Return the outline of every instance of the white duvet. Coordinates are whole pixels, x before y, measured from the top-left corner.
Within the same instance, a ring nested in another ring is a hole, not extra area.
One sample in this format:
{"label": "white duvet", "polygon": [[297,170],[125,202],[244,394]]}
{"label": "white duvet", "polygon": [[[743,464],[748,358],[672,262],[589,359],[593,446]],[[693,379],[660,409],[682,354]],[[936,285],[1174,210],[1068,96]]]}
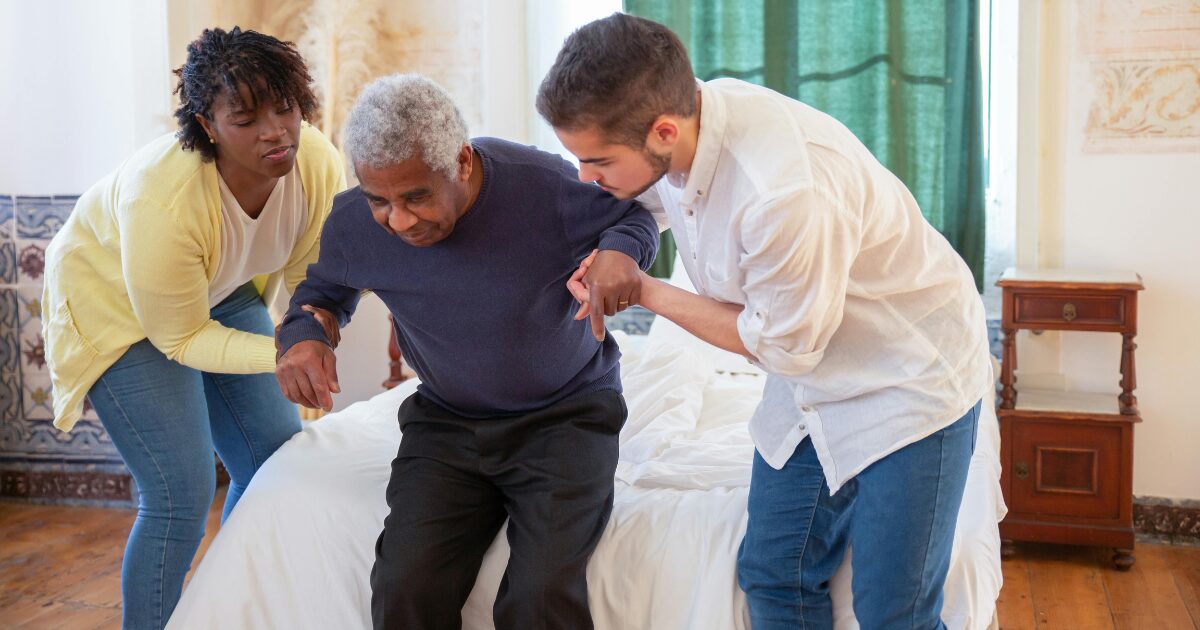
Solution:
{"label": "white duvet", "polygon": [[[614,512],[588,568],[590,603],[597,630],[749,629],[745,598],[736,583],[735,558],[745,526],[745,509],[753,448],[745,427],[762,389],[760,376],[717,374],[709,357],[688,347],[649,344],[640,354],[627,350],[621,366],[630,417],[622,433]],[[386,513],[385,488],[400,436],[395,412],[416,385],[410,382],[313,423],[281,448],[258,473],[214,541],[175,610],[168,628],[285,629],[370,628],[370,573],[376,540]],[[1001,584],[997,522],[1005,513],[999,485],[998,429],[990,400],[985,402],[945,590],[944,621],[952,628],[983,628],[991,625]],[[488,551],[475,587],[463,611],[464,629],[492,629],[491,608],[509,551],[503,531]],[[851,605],[849,562],[844,562],[832,585],[837,628],[856,628]]]}

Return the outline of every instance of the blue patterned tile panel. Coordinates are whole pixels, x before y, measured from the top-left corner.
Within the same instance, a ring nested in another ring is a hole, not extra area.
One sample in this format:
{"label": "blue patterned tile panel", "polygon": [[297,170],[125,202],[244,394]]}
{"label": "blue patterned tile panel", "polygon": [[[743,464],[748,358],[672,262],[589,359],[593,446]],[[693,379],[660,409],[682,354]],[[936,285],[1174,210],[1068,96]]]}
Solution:
{"label": "blue patterned tile panel", "polygon": [[15,289],[3,287],[0,291],[0,371],[9,371],[19,374],[20,352],[17,305],[17,293]]}
{"label": "blue patterned tile panel", "polygon": [[41,298],[45,269],[45,248],[67,219],[77,200],[77,196],[22,196],[0,195],[0,286],[0,330],[0,465],[10,467],[15,465],[30,473],[41,472],[45,478],[36,483],[68,484],[45,495],[44,502],[93,502],[108,496],[88,495],[94,480],[86,475],[103,469],[114,480],[129,483],[118,453],[90,405],[85,405],[84,415],[70,433],[53,428],[52,387],[45,361],[41,314]]}
{"label": "blue patterned tile panel", "polygon": [[10,238],[6,240],[0,240],[0,284],[15,284],[17,276],[16,245]]}
{"label": "blue patterned tile panel", "polygon": [[41,328],[41,287],[22,286],[17,289],[17,311],[22,375],[27,380],[33,373],[47,373],[44,351],[44,341]]}
{"label": "blue patterned tile panel", "polygon": [[94,460],[105,460],[120,462],[121,458],[99,421],[82,418],[70,432],[63,432],[54,427],[49,420],[26,419],[31,426],[30,439],[21,450],[27,453],[41,455],[60,455],[65,459],[74,458]]}
{"label": "blue patterned tile panel", "polygon": [[[50,409],[51,397],[49,382],[42,386],[27,383],[21,396],[26,399],[20,403],[26,407],[24,418],[8,419],[0,415],[0,458],[14,458],[43,459],[49,457],[57,458],[63,461],[77,460],[121,462],[121,458],[99,420],[87,417],[81,418],[70,432],[63,432],[53,426]],[[5,399],[15,379],[9,381],[0,376],[0,406]]]}
{"label": "blue patterned tile panel", "polygon": [[20,416],[19,381],[18,375],[8,371],[0,371],[0,452],[6,452],[10,453],[23,451],[31,436],[29,424]]}
{"label": "blue patterned tile panel", "polygon": [[25,420],[40,420],[53,421],[53,408],[51,380],[48,373],[23,373],[22,392],[22,404]]}
{"label": "blue patterned tile panel", "polygon": [[0,241],[10,241],[14,238],[15,215],[15,198],[11,195],[0,195]]}
{"label": "blue patterned tile panel", "polygon": [[52,196],[48,197],[18,196],[16,200],[16,237],[27,239],[50,239],[58,232],[73,209],[77,196]]}
{"label": "blue patterned tile panel", "polygon": [[25,285],[36,285],[40,287],[43,281],[43,276],[45,268],[45,248],[49,241],[40,239],[32,240],[18,239],[15,246],[16,256],[16,265],[18,269],[18,283]]}
{"label": "blue patterned tile panel", "polygon": [[21,407],[20,376],[18,371],[2,370],[0,374],[0,422],[7,424],[11,422],[21,422]]}

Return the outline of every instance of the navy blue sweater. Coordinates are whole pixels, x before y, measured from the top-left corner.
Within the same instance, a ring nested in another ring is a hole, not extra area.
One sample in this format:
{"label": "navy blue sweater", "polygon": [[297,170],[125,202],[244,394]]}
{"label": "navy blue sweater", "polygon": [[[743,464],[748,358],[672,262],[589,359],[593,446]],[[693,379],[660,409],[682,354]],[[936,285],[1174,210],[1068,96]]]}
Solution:
{"label": "navy blue sweater", "polygon": [[619,351],[610,335],[601,343],[592,336],[588,320],[573,321],[577,306],[564,285],[581,260],[596,248],[615,250],[631,256],[644,270],[654,261],[659,234],[652,216],[634,201],[619,201],[596,186],[579,182],[574,167],[558,156],[495,138],[476,138],[471,143],[482,159],[483,179],[478,196],[447,238],[425,249],[411,246],[376,224],[359,187],[340,193],[323,229],[319,261],[308,268],[307,277],[298,287],[278,335],[282,353],[299,341],[326,338],[314,318],[299,307],[306,304],[331,310],[345,326],[363,290],[376,293],[391,311],[403,356],[422,380],[418,391],[452,412],[469,418],[514,415],[542,408],[571,396],[601,390],[620,390]]}

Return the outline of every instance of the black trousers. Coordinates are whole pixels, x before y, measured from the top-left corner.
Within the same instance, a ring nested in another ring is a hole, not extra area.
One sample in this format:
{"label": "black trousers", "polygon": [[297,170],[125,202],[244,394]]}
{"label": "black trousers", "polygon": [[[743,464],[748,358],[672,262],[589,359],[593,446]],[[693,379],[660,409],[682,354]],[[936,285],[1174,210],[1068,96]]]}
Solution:
{"label": "black trousers", "polygon": [[628,413],[622,396],[610,390],[578,396],[518,417],[475,419],[458,417],[416,393],[403,403],[398,414],[403,435],[387,490],[389,512],[376,545],[376,560],[371,574],[373,627],[391,630],[461,629],[461,610],[472,589],[484,555],[507,517],[511,557],[499,588],[493,614],[497,630],[592,629],[587,597],[586,566],[612,511],[619,433]]}

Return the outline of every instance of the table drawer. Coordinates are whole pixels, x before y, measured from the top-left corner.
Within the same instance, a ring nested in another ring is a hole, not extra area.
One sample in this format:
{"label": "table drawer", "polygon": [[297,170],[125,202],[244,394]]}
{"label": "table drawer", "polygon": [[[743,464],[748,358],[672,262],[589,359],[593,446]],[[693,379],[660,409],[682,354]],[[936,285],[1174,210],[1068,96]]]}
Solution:
{"label": "table drawer", "polygon": [[1016,325],[1077,326],[1110,326],[1116,328],[1125,327],[1125,297],[1121,295],[1103,294],[1031,293],[1018,292],[1013,295],[1013,320]]}

